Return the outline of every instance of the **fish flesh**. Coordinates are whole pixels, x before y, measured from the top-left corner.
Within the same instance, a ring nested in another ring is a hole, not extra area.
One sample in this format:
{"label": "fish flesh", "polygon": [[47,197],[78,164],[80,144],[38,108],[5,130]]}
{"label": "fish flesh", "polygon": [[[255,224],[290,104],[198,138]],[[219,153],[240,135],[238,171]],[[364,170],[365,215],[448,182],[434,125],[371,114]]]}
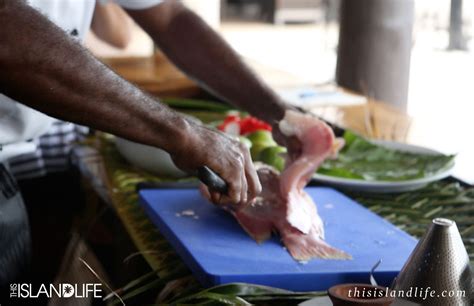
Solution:
{"label": "fish flesh", "polygon": [[330,127],[313,116],[293,111],[287,111],[284,118],[279,124],[280,131],[287,137],[296,137],[300,143],[304,144],[299,155],[295,157],[288,157],[285,168],[281,174],[269,166],[263,165],[257,165],[257,171],[262,187],[262,192],[256,199],[243,209],[232,213],[248,234],[258,242],[268,239],[273,232],[278,232],[285,247],[296,260],[305,261],[313,258],[336,259],[347,259],[351,258],[349,254],[332,247],[324,241],[324,225],[319,215],[315,204],[310,196],[305,192],[304,188],[321,163],[327,158],[335,156],[343,144],[342,140],[336,139]]}
{"label": "fish flesh", "polygon": [[281,175],[272,167],[261,164],[257,164],[257,171],[262,187],[262,192],[256,199],[243,209],[231,212],[245,231],[254,239],[260,243],[271,237],[272,233],[275,232],[279,234],[283,244],[294,259],[300,261],[307,261],[313,258],[334,259],[348,259],[352,257],[346,253],[331,246],[324,241],[324,230],[323,223],[317,212],[316,206],[312,200],[306,192],[302,191],[292,197],[285,197],[280,193]]}
{"label": "fish flesh", "polygon": [[284,245],[293,258],[299,261],[306,261],[312,258],[335,259],[351,259],[350,255],[327,244],[324,240],[324,225],[319,215],[315,204],[310,196],[305,192],[304,188],[321,163],[327,158],[335,156],[343,144],[342,140],[336,139],[332,130],[328,125],[313,116],[294,111],[287,111],[283,119],[279,124],[280,131],[287,137],[294,137],[302,144],[301,151],[297,156],[288,156],[285,167],[281,174],[277,170],[270,166],[262,164],[256,164],[258,174],[262,187],[262,193],[241,210],[229,210],[248,234],[259,243],[271,237],[274,232],[279,234]]}

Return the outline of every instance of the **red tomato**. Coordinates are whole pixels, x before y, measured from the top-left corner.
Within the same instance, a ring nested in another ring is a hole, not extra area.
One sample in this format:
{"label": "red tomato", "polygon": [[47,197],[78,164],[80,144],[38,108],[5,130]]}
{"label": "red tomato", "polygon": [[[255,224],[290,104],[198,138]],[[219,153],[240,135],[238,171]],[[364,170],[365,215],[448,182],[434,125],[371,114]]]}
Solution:
{"label": "red tomato", "polygon": [[240,117],[237,115],[227,115],[227,116],[224,120],[218,127],[219,130],[224,131],[229,124],[234,123],[238,123],[240,126]]}
{"label": "red tomato", "polygon": [[254,132],[258,130],[264,130],[271,131],[272,127],[267,123],[256,118],[251,116],[246,116],[248,117],[241,118],[237,115],[229,115],[224,119],[223,123],[218,126],[218,129],[222,131],[227,132],[234,134],[236,133],[236,125],[240,126],[239,135],[243,135]]}
{"label": "red tomato", "polygon": [[243,118],[240,123],[241,129],[240,131],[241,135],[247,134],[258,130],[266,130],[271,131],[272,129],[270,125],[254,117],[250,116]]}

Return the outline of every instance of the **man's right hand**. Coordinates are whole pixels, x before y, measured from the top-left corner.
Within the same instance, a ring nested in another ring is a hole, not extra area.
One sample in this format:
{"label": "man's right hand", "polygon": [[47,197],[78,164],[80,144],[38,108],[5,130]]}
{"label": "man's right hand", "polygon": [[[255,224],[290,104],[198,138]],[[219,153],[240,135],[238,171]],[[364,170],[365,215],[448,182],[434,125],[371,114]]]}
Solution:
{"label": "man's right hand", "polygon": [[252,162],[248,148],[237,140],[226,134],[197,123],[188,122],[188,124],[181,135],[181,140],[171,154],[174,162],[181,169],[190,173],[195,173],[198,168],[202,166],[207,166],[222,178],[228,184],[228,190],[227,194],[221,194],[217,192],[209,190],[210,200],[214,203],[220,205],[233,205],[237,208],[244,206],[257,196],[261,191],[261,186],[256,171]]}

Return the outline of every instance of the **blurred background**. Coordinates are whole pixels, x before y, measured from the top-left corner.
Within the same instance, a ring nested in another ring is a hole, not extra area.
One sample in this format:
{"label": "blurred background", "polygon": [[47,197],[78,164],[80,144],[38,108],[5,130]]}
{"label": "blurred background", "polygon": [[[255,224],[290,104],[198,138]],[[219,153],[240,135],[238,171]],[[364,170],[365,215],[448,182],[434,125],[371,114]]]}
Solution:
{"label": "blurred background", "polygon": [[[462,137],[453,137],[453,133],[474,129],[471,117],[474,113],[474,95],[471,85],[474,78],[473,36],[474,30],[474,5],[473,1],[451,0],[413,1],[375,0],[349,1],[329,0],[183,0],[186,4],[202,17],[226,39],[259,74],[276,88],[303,88],[307,85],[313,86],[336,84],[359,93],[367,98],[388,103],[416,120],[409,123],[404,140],[432,147],[447,153],[460,153],[458,159],[473,166],[467,159],[467,152],[474,152],[473,144]],[[100,57],[152,56],[155,49],[151,40],[129,19],[132,30],[131,40],[125,49],[113,48],[90,34],[86,44]],[[331,112],[325,108],[322,112]]]}

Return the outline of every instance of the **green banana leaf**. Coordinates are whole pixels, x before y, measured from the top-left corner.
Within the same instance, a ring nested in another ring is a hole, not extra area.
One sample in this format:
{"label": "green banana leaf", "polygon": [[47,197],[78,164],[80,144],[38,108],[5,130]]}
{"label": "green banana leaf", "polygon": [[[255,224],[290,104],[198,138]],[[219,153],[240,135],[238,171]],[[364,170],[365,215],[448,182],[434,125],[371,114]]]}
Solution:
{"label": "green banana leaf", "polygon": [[174,109],[180,110],[197,111],[225,112],[227,112],[233,109],[232,107],[226,104],[221,103],[212,101],[204,100],[193,99],[173,98],[164,98],[159,100],[161,101],[169,106]]}
{"label": "green banana leaf", "polygon": [[320,167],[317,172],[324,175],[370,181],[403,181],[416,179],[433,176],[445,170],[453,165],[455,155],[412,153],[391,149],[381,145],[373,143],[358,135],[350,131],[346,131],[344,135],[345,144],[344,148],[340,151],[336,159],[328,159]]}

